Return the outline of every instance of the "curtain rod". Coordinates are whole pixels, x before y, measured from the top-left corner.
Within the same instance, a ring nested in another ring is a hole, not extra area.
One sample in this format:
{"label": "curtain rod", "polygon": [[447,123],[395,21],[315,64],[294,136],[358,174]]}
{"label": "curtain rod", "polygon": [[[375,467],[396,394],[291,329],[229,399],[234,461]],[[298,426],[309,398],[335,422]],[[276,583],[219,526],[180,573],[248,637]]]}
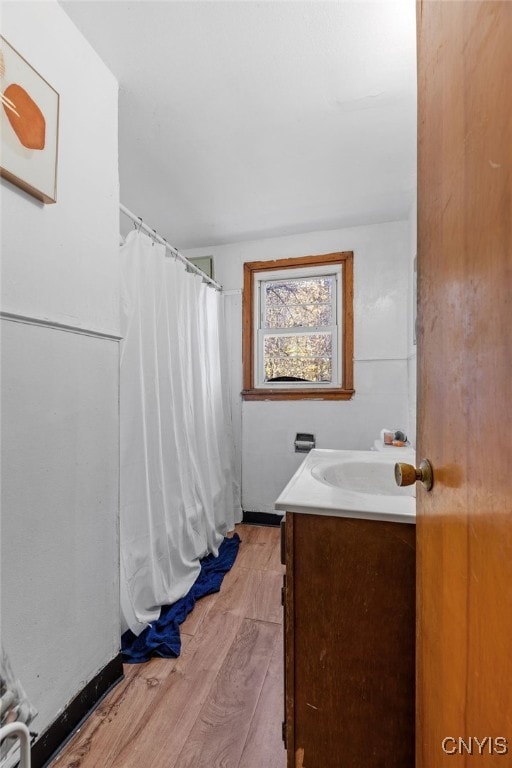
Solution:
{"label": "curtain rod", "polygon": [[119,205],[120,211],[133,221],[139,229],[142,229],[146,232],[156,241],[163,245],[178,259],[190,270],[196,273],[206,282],[212,286],[218,291],[222,291],[222,286],[210,277],[183,255],[174,247],[169,244],[164,238],[159,235],[144,222],[141,217],[138,217],[125,206],[121,202]]}

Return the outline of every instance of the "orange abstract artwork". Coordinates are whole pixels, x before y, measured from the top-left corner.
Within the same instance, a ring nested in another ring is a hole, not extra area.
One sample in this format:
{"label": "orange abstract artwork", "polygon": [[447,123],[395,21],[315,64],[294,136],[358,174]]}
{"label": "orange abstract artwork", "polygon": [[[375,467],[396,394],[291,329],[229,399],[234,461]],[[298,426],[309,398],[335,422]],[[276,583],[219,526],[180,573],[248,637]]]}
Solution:
{"label": "orange abstract artwork", "polygon": [[57,198],[57,168],[59,113],[59,94],[4,37],[0,36],[0,176],[10,184],[14,184],[26,193],[45,203],[55,203]]}
{"label": "orange abstract artwork", "polygon": [[15,133],[22,145],[29,149],[40,150],[44,149],[45,145],[45,141],[46,125],[44,116],[38,106],[23,87],[14,83],[7,87],[4,93],[4,97],[10,101],[14,106],[15,111],[7,109],[4,103],[5,112]]}

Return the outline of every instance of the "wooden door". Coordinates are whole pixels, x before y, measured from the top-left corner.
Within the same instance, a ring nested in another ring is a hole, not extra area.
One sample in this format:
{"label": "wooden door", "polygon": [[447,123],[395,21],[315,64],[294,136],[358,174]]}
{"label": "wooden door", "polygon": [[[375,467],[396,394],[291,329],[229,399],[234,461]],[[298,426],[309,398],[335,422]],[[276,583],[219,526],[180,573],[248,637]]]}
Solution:
{"label": "wooden door", "polygon": [[418,459],[428,457],[434,466],[434,487],[430,493],[418,487],[417,547],[417,767],[510,765],[512,750],[512,2],[427,2],[417,5],[418,44],[419,150],[418,248],[419,314],[418,359]]}

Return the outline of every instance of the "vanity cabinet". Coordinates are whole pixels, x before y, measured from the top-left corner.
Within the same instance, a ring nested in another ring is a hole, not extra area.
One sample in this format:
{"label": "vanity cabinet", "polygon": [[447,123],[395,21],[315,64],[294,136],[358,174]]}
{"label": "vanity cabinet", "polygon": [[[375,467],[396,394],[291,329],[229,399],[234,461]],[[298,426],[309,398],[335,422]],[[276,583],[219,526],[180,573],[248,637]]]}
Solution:
{"label": "vanity cabinet", "polygon": [[287,750],[287,768],[410,768],[414,767],[415,677],[415,526],[411,524],[287,512],[282,529],[282,558],[286,568],[283,589],[285,648],[285,716],[283,736]]}

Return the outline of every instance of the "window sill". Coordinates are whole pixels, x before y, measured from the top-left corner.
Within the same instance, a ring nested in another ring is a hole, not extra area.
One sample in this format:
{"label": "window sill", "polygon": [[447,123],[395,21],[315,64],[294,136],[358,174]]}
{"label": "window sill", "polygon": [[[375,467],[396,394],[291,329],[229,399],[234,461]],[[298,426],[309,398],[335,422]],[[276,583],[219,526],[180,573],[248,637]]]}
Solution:
{"label": "window sill", "polygon": [[243,390],[241,393],[243,400],[251,401],[260,400],[350,400],[355,393],[355,389],[312,389],[302,390],[297,388],[289,389],[272,389],[253,389]]}

